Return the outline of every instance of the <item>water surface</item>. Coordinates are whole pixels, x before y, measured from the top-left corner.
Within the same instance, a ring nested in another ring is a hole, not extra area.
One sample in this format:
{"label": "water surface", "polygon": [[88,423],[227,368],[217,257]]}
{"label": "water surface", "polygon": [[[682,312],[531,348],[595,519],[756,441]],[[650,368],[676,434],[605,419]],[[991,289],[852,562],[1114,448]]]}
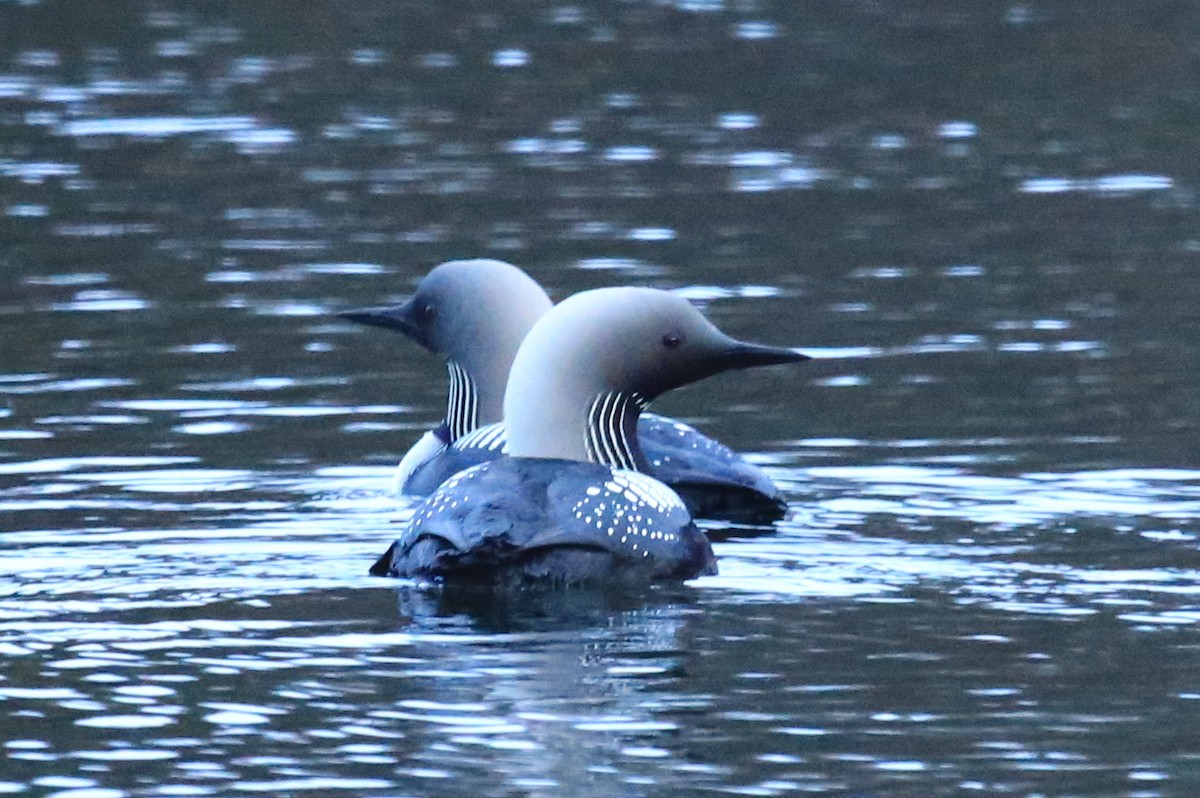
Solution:
{"label": "water surface", "polygon": [[[1197,510],[1197,281],[1195,13],[1189,4],[816,4],[695,1],[497,5],[489,10],[395,2],[344,4],[0,3],[0,766],[0,793],[89,798],[197,795],[909,795],[1172,796],[1200,788]],[[556,296],[621,282],[679,290],[732,335],[804,347],[814,362],[720,377],[663,398],[654,408],[692,422],[763,464],[787,491],[789,517],[771,529],[710,525],[722,574],[634,595],[589,591],[500,597],[424,590],[365,576],[412,507],[388,495],[391,469],[406,446],[441,416],[443,368],[400,338],[340,322],[334,311],[401,298],[438,261],[480,255],[522,264]]]}

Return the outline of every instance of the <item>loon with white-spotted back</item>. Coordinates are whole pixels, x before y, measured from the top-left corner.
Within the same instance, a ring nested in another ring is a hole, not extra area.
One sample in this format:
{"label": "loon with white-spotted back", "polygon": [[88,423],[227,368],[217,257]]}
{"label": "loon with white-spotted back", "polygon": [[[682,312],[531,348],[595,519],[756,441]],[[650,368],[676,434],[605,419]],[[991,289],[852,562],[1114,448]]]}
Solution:
{"label": "loon with white-spotted back", "polygon": [[667,485],[633,468],[645,462],[635,427],[643,405],[663,392],[723,371],[806,360],[794,350],[740,342],[725,335],[682,297],[650,288],[608,288],[579,293],[544,314],[524,339],[513,363],[505,395],[503,419],[507,427],[508,454],[453,475],[419,506],[404,532],[370,570],[375,575],[426,578],[493,578],[565,582],[688,578],[716,571],[715,555],[681,500]]}
{"label": "loon with white-spotted back", "polygon": [[[396,477],[396,492],[416,496],[428,495],[450,476],[470,466],[498,457],[506,448],[507,434],[501,419],[503,397],[509,370],[521,341],[537,319],[553,307],[550,299],[537,283],[516,266],[497,260],[480,259],[444,262],[423,278],[411,300],[395,306],[348,311],[340,315],[360,323],[397,330],[446,361],[450,377],[446,417],[440,426],[423,436],[401,460]],[[676,420],[644,412],[637,424],[637,438],[645,459],[639,468],[676,489],[696,517],[768,523],[781,517],[786,507],[778,488],[763,471],[721,443]]]}

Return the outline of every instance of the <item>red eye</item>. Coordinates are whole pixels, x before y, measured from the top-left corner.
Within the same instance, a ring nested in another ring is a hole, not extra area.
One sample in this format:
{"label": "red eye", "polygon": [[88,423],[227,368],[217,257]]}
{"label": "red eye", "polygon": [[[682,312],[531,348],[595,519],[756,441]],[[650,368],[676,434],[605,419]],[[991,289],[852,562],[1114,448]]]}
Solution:
{"label": "red eye", "polygon": [[683,334],[671,332],[664,335],[662,339],[663,345],[669,349],[675,349],[682,344],[684,340]]}

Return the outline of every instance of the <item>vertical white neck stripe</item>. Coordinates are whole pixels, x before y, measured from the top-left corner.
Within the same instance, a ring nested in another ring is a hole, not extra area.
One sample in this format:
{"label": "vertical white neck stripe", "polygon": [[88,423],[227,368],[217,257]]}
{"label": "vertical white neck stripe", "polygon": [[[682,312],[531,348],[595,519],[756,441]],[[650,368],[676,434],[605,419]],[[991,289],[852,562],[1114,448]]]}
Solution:
{"label": "vertical white neck stripe", "polygon": [[585,445],[590,460],[617,468],[635,470],[638,462],[623,422],[632,400],[640,410],[646,404],[639,394],[628,394],[610,391],[597,395],[590,406],[585,433]]}
{"label": "vertical white neck stripe", "polygon": [[472,431],[477,425],[478,399],[474,384],[464,369],[453,361],[447,361],[449,376],[449,390],[446,421],[450,431],[451,439],[455,440]]}

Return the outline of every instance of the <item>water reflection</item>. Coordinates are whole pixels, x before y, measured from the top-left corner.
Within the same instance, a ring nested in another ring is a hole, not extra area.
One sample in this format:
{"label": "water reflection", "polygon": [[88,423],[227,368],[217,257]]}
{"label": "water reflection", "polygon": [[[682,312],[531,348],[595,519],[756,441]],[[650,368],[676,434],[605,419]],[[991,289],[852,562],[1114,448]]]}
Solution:
{"label": "water reflection", "polygon": [[[604,764],[624,759],[657,763],[669,753],[640,743],[677,727],[674,722],[655,720],[655,684],[668,681],[681,659],[679,635],[688,616],[666,595],[630,611],[617,608],[638,604],[629,597],[611,597],[607,605],[588,600],[565,612],[557,600],[540,607],[523,601],[507,608],[401,592],[402,632],[379,624],[396,615],[396,594],[390,590],[358,591],[286,599],[209,604],[198,617],[165,621],[77,624],[7,623],[7,636],[20,635],[24,645],[5,645],[11,655],[33,658],[61,687],[38,689],[0,688],[0,695],[21,717],[38,718],[46,710],[91,734],[89,751],[55,752],[39,735],[40,722],[31,719],[9,747],[18,774],[38,771],[35,763],[81,761],[76,773],[105,773],[105,783],[130,783],[116,766],[96,767],[95,762],[138,762],[144,779],[197,786],[225,783],[239,791],[386,789],[451,778],[533,790],[580,789],[583,794],[624,794],[622,769]],[[338,609],[353,601],[356,620],[339,619]],[[253,697],[243,692],[247,677],[260,684]],[[238,756],[251,743],[261,754]]]}
{"label": "water reflection", "polygon": [[[731,605],[711,592],[630,600],[563,609],[552,604],[491,607],[400,590],[399,617],[394,590],[356,589],[122,612],[64,623],[6,620],[1,646],[51,687],[4,686],[0,695],[22,730],[7,741],[11,784],[61,779],[123,791],[170,783],[199,792],[321,790],[385,795],[390,790],[436,791],[445,779],[470,789],[632,795],[694,789],[775,794],[818,790],[975,789],[1036,792],[1067,776],[1097,791],[1120,789],[1129,781],[1165,780],[1148,707],[1184,712],[1192,699],[1186,654],[1168,633],[1137,639],[1112,616],[1000,614],[925,591],[874,601]],[[1130,685],[1117,676],[1132,665],[1151,678]],[[738,742],[748,735],[760,741],[749,749]],[[1070,688],[1087,684],[1086,700]]]}
{"label": "water reflection", "polygon": [[[827,581],[806,603],[775,604],[762,586],[780,587],[781,573],[759,571],[755,610],[722,596],[722,589],[738,589],[738,567],[755,562],[754,552],[722,551],[729,580],[684,596],[551,596],[546,602],[479,603],[479,597],[358,588],[315,590],[293,575],[287,582],[302,593],[261,596],[262,584],[282,584],[288,569],[276,560],[272,576],[239,586],[227,563],[211,563],[208,598],[178,578],[161,588],[182,598],[124,596],[118,603],[54,602],[20,601],[25,612],[2,623],[7,655],[32,660],[45,688],[4,688],[8,710],[23,720],[11,778],[48,769],[93,783],[129,784],[115,762],[136,761],[143,779],[240,790],[337,789],[383,792],[452,777],[477,788],[576,789],[635,795],[667,785],[790,792],[803,786],[837,789],[848,782],[897,786],[896,774],[925,774],[937,783],[979,782],[1017,790],[1066,771],[1096,773],[1099,785],[1120,783],[1127,772],[1159,772],[1131,753],[1124,768],[1094,764],[1119,728],[1144,736],[1146,719],[1140,712],[1098,713],[1063,703],[1063,680],[1081,679],[1091,686],[1124,666],[1095,658],[1097,644],[1121,629],[1109,610],[1099,625],[1065,633],[1039,618],[1034,602],[1009,602],[1007,615],[986,611],[972,595],[917,587],[955,574],[936,565],[990,553],[973,546],[899,546],[827,532],[806,541],[827,560],[801,569]],[[843,577],[845,586],[889,583],[891,597],[830,604],[840,537],[846,550],[863,547],[860,572]],[[1187,702],[1189,682],[1167,640],[1143,639],[1155,652],[1156,688]],[[41,715],[89,731],[86,748],[55,750],[73,736],[42,730]],[[996,567],[995,588],[1003,591],[1005,565],[983,562],[959,576],[975,590]],[[743,729],[762,727],[765,746],[749,752],[734,744]],[[1085,616],[1061,606],[1051,617],[1075,625]],[[1043,723],[1059,727],[1057,743],[1041,741]],[[309,551],[281,553],[313,562]],[[1101,649],[1122,656],[1115,639]]]}

